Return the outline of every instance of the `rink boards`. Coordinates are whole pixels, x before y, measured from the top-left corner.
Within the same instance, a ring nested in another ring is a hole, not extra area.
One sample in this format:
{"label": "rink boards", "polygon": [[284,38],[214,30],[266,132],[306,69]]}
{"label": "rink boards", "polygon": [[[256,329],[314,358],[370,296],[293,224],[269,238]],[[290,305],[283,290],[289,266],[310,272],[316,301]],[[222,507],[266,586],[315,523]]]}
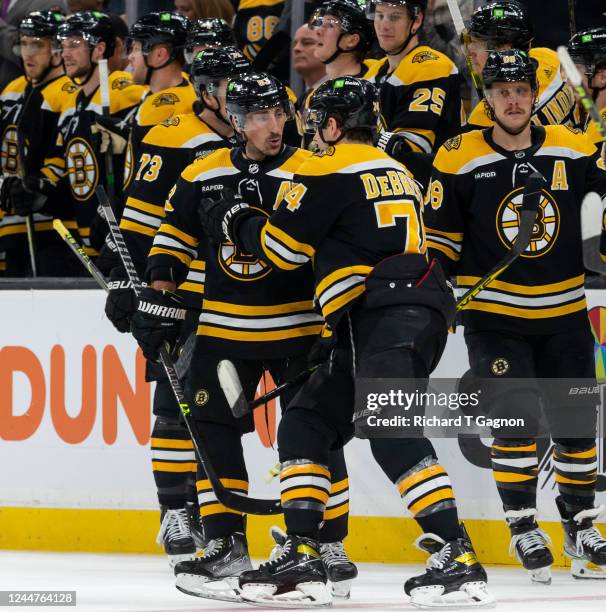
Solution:
{"label": "rink boards", "polygon": [[[144,382],[144,362],[131,336],[118,334],[103,315],[104,295],[99,291],[2,291],[0,318],[3,322],[0,356],[0,510],[0,548],[108,552],[157,552],[154,541],[158,526],[158,514],[148,444],[152,421],[150,406],[152,387]],[[422,560],[422,554],[408,546],[419,532],[411,518],[404,518],[403,506],[394,489],[372,460],[366,440],[355,440],[346,449],[350,478],[350,534],[346,545],[356,560],[399,562]],[[439,456],[451,476],[460,509],[482,559],[490,563],[508,563],[508,535],[489,466],[489,439],[474,438],[462,447],[456,439],[435,440]],[[245,437],[245,449],[251,477],[251,495],[277,497],[279,483],[266,484],[263,477],[278,459],[271,445],[276,433],[272,410],[268,432],[263,418],[257,418],[258,431]],[[548,445],[540,445],[539,517],[561,550]],[[467,368],[467,357],[461,329],[450,338],[436,376],[458,378]],[[276,520],[251,516],[248,531],[253,555],[264,557],[270,544],[266,529]],[[601,367],[601,343],[606,340],[606,315],[595,309],[591,313]],[[606,503],[603,443],[599,443],[598,503]],[[606,303],[606,291],[588,291],[590,310]],[[604,317],[604,332],[599,321]]]}

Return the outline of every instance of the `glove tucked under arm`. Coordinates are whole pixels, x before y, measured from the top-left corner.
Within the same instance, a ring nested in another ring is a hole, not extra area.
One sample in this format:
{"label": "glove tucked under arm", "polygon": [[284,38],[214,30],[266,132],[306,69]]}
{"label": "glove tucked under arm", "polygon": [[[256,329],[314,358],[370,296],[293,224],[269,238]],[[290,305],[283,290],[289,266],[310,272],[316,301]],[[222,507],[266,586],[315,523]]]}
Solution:
{"label": "glove tucked under arm", "polygon": [[2,203],[2,208],[7,212],[14,211],[17,215],[25,216],[42,211],[50,195],[54,193],[55,189],[54,185],[49,181],[39,177],[33,176],[27,176],[22,178],[14,176],[5,177],[2,186],[2,193],[0,199]]}
{"label": "glove tucked under arm", "polygon": [[140,346],[145,357],[152,361],[158,361],[160,347],[166,343],[169,353],[173,351],[180,334],[180,329],[186,315],[186,310],[179,296],[168,291],[145,288],[140,293],[136,310],[132,317],[131,324],[131,331]]}

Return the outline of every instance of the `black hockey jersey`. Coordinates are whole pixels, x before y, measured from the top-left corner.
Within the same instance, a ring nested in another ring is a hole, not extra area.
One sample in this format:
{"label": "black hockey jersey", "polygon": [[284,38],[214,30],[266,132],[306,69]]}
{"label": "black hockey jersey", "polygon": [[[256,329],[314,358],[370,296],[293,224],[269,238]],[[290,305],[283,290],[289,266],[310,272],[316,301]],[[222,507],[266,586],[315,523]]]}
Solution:
{"label": "black hockey jersey", "polygon": [[[46,153],[53,146],[57,131],[57,125],[67,97],[78,90],[66,76],[58,77],[38,87],[34,87],[25,77],[21,76],[9,83],[0,95],[2,110],[1,131],[2,135],[1,150],[1,170],[3,176],[33,175],[40,172]],[[57,193],[55,197],[48,200],[43,212],[33,214],[34,227],[38,240],[44,240],[44,233],[53,232],[52,223],[53,215],[63,218],[67,226],[74,230],[75,224],[67,220],[71,215],[71,207],[64,194]],[[0,210],[0,250],[26,246],[26,229],[25,218],[15,214],[6,214]],[[19,166],[22,160],[25,165],[24,169]]]}
{"label": "black hockey jersey", "polygon": [[419,186],[405,167],[380,150],[366,144],[338,144],[323,155],[314,155],[299,167],[293,180],[293,188],[283,196],[276,211],[268,219],[246,224],[239,237],[247,248],[278,270],[292,271],[314,259],[315,293],[327,323],[334,329],[342,315],[364,291],[366,276],[380,260],[398,253],[425,253],[425,241],[420,212],[422,197]]}
{"label": "black hockey jersey", "polygon": [[[140,276],[144,275],[147,259],[154,237],[164,218],[164,206],[170,191],[178,180],[181,173],[186,167],[197,159],[205,157],[218,148],[226,147],[229,143],[215,132],[194,113],[178,115],[150,129],[140,146],[141,156],[131,184],[120,224],[127,246]],[[198,259],[191,261],[189,274],[179,288],[181,293],[192,307],[201,308],[204,285],[204,262]],[[169,239],[163,238],[164,243],[172,244]]]}
{"label": "black hockey jersey", "polygon": [[529,174],[536,170],[545,178],[539,209],[530,244],[523,254],[469,304],[463,312],[463,323],[467,329],[494,329],[526,334],[549,334],[587,323],[580,215],[581,204],[585,194],[591,190],[606,195],[606,169],[593,144],[580,131],[564,126],[534,126],[532,130],[532,147],[523,151],[506,151],[493,142],[491,129],[470,132],[447,141],[436,155],[431,183],[426,197],[424,217],[429,250],[441,259],[446,270],[456,274],[459,288],[466,289],[473,285],[504,257],[517,236],[524,185]]}
{"label": "black hockey jersey", "polygon": [[[561,124],[573,127],[578,127],[579,119],[578,107],[570,87],[562,77],[560,67],[559,57],[555,51],[545,48],[531,49],[529,56],[538,62],[536,75],[539,87],[537,101],[532,120],[535,125],[552,125]],[[468,131],[492,126],[494,122],[487,116],[484,102],[480,101],[472,111],[463,130]]]}
{"label": "black hockey jersey", "polygon": [[[98,148],[98,138],[90,132],[94,124],[102,113],[100,88],[97,88],[90,96],[86,96],[81,89],[68,98],[59,120],[58,133],[54,149],[46,159],[42,173],[55,183],[66,179],[70,189],[79,235],[86,251],[91,255],[97,255],[90,242],[90,228],[97,211],[98,203],[95,193],[96,186],[107,183],[104,159]],[[133,84],[130,73],[115,71],[109,76],[110,112],[111,117],[123,119],[140,104],[146,88]],[[114,168],[117,175],[116,179],[120,178],[119,169],[124,165],[124,155],[114,155]],[[116,180],[116,194],[121,194],[122,185],[120,180]]]}
{"label": "black hockey jersey", "polygon": [[140,146],[147,132],[153,127],[175,116],[193,113],[193,106],[197,99],[195,92],[190,82],[185,77],[180,85],[153,93],[147,90],[144,98],[139,107],[128,118],[130,129],[129,139],[124,167],[124,189],[127,194],[135,169],[139,167],[141,156]]}
{"label": "black hockey jersey", "polygon": [[432,153],[448,138],[460,131],[461,108],[459,74],[456,65],[445,55],[425,45],[414,47],[391,73],[387,58],[377,62],[369,69],[364,78],[373,82],[380,92],[380,104],[383,127],[388,131],[402,133],[413,152]]}
{"label": "black hockey jersey", "polygon": [[246,57],[252,62],[259,51],[272,35],[274,30],[280,19],[284,6],[284,0],[240,0],[237,9],[233,25],[234,32],[238,46]]}
{"label": "black hockey jersey", "polygon": [[225,186],[241,194],[245,201],[268,217],[292,186],[293,173],[311,153],[285,146],[281,154],[260,162],[250,161],[243,156],[241,149],[221,149],[185,168],[166,206],[167,215],[154,240],[146,275],[148,280],[176,280],[179,284],[185,278],[190,264],[197,253],[206,263],[203,309],[197,330],[199,344],[205,350],[227,356],[252,359],[276,358],[305,353],[322,328],[323,319],[313,308],[313,274],[310,265],[304,266],[294,275],[276,271],[254,255],[242,252],[230,242],[212,243],[204,234],[198,218],[198,208],[201,197],[217,197]]}

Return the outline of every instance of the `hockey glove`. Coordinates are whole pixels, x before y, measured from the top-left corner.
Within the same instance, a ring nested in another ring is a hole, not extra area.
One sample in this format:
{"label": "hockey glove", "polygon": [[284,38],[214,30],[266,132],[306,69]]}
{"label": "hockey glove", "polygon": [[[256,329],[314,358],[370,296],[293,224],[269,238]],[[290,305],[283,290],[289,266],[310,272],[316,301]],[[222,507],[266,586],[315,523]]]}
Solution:
{"label": "hockey glove", "polygon": [[235,244],[237,243],[237,233],[238,225],[246,219],[260,215],[258,211],[250,208],[248,204],[244,203],[240,195],[235,194],[233,190],[226,187],[221,191],[218,199],[205,198],[201,200],[198,212],[201,224],[207,234],[215,241],[220,243],[226,240]]}
{"label": "hockey glove", "polygon": [[123,127],[121,122],[116,121],[111,118],[103,117],[98,119],[91,127],[91,133],[96,136],[99,152],[103,154],[107,152],[110,145],[113,154],[118,155],[123,153],[126,148],[129,134],[128,130]]}
{"label": "hockey glove", "polygon": [[121,261],[118,253],[117,246],[113,240],[110,233],[106,237],[104,242],[95,261],[96,265],[103,274],[110,277],[113,269],[122,267]]}
{"label": "hockey glove", "polygon": [[13,210],[17,215],[26,216],[41,211],[45,205],[48,199],[48,193],[55,189],[51,182],[35,176],[29,176],[24,178],[14,177],[5,177],[3,184],[3,205],[4,209]]}
{"label": "hockey glove", "polygon": [[126,333],[130,331],[130,325],[132,316],[137,308],[137,301],[131,281],[127,279],[124,271],[117,268],[112,270],[108,284],[108,294],[106,299],[105,312],[107,317],[120,333]]}
{"label": "hockey glove", "polygon": [[89,238],[91,246],[96,250],[100,251],[104,244],[109,231],[109,227],[102,211],[102,207],[99,205],[96,212],[91,221]]}
{"label": "hockey glove", "polygon": [[403,135],[394,132],[382,131],[379,136],[376,146],[390,156],[399,159],[399,156],[403,153],[411,150],[409,145]]}
{"label": "hockey glove", "polygon": [[312,368],[330,360],[332,352],[336,345],[336,340],[334,332],[331,336],[318,336],[311,347],[307,356],[307,364],[309,368]]}
{"label": "hockey glove", "polygon": [[173,351],[179,337],[182,323],[185,319],[186,311],[181,299],[175,294],[168,291],[145,288],[140,293],[137,308],[132,318],[131,325],[131,331],[141,348],[144,355],[148,360],[157,361],[160,348],[164,344],[169,352]]}

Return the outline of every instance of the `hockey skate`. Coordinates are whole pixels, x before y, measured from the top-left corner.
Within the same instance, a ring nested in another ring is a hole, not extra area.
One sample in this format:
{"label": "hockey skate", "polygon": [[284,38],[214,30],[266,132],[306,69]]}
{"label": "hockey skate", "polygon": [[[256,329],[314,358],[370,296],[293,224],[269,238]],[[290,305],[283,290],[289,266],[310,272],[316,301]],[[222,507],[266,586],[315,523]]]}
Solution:
{"label": "hockey skate", "polygon": [[562,498],[558,496],[556,503],[562,517],[562,523],[565,534],[564,552],[571,560],[571,573],[574,578],[581,579],[606,579],[606,540],[592,523],[604,511],[604,506],[587,509],[573,509],[567,508]]}
{"label": "hockey skate", "polygon": [[525,508],[518,510],[506,510],[505,517],[512,535],[509,551],[509,555],[515,555],[527,571],[533,583],[544,584],[551,584],[551,566],[553,562],[553,556],[549,548],[551,541],[548,535],[540,529],[534,518],[537,512],[536,508]]}
{"label": "hockey skate", "polygon": [[327,575],[317,541],[289,534],[281,544],[276,538],[273,528],[272,533],[277,544],[268,562],[263,564],[256,570],[247,571],[241,574],[239,581],[242,601],[265,608],[275,607],[282,608],[307,608],[328,607],[332,605],[332,598],[327,585]]}
{"label": "hockey skate", "polygon": [[205,598],[236,602],[241,601],[238,585],[238,578],[241,573],[252,568],[248,552],[246,539],[243,533],[235,533],[230,536],[210,540],[204,549],[204,556],[191,561],[185,561],[175,565],[176,589],[190,595]]}
{"label": "hockey skate", "polygon": [[191,534],[194,541],[197,552],[202,552],[207,542],[204,535],[204,531],[199,511],[199,507],[197,503],[193,502],[186,502],[186,508],[189,520]]}
{"label": "hockey skate", "polygon": [[411,605],[421,609],[445,609],[479,607],[492,607],[496,604],[493,597],[487,590],[486,573],[478,561],[467,537],[447,542],[434,534],[424,534],[416,540],[415,545],[422,550],[429,552],[436,550],[427,561],[427,570],[424,574],[408,579],[404,586],[405,593],[410,596]]}
{"label": "hockey skate", "polygon": [[342,542],[335,542],[333,543],[324,543],[320,544],[320,549],[322,560],[325,566],[333,597],[344,599],[350,599],[351,584],[358,574],[357,566],[350,561],[345,550]]}
{"label": "hockey skate", "polygon": [[173,568],[178,563],[185,560],[194,559],[196,554],[196,547],[191,532],[187,508],[171,509],[161,505],[161,526],[156,541],[163,546],[168,557],[170,567]]}

